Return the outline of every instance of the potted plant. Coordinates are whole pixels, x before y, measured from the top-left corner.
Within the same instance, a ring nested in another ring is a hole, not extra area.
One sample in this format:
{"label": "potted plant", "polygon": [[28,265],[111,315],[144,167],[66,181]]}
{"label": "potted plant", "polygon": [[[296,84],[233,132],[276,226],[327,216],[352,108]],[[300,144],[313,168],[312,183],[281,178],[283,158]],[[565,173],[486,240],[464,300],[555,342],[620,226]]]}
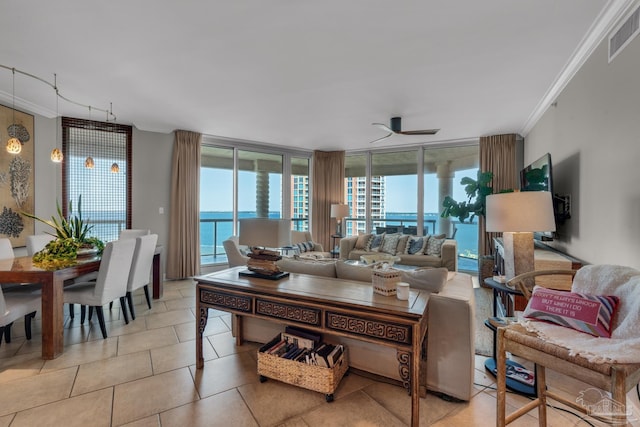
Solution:
{"label": "potted plant", "polygon": [[98,238],[88,236],[93,227],[82,215],[80,194],[78,198],[77,214],[74,214],[72,201],[69,201],[69,218],[64,217],[59,203],[57,201],[57,217],[52,216],[50,221],[45,220],[30,213],[23,212],[23,215],[41,222],[50,226],[55,230],[56,239],[48,243],[44,249],[34,254],[33,261],[43,268],[54,269],[65,267],[71,265],[76,262],[78,256],[94,256],[100,254],[104,248],[104,243]]}

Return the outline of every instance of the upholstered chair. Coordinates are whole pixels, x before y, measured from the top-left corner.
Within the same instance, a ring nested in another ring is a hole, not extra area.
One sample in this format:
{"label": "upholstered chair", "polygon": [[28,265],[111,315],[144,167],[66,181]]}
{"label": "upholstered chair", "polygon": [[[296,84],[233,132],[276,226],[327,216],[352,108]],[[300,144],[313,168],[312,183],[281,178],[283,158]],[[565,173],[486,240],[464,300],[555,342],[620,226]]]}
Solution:
{"label": "upholstered chair", "polygon": [[158,234],[146,234],[135,238],[136,244],[132,264],[128,280],[126,296],[130,312],[131,318],[135,320],[135,312],[133,303],[132,292],[140,288],[144,288],[144,292],[149,310],[152,308],[151,300],[148,285],[150,281],[151,270],[155,249],[158,238]]}
{"label": "upholstered chair", "polygon": [[56,238],[55,236],[48,234],[44,233],[44,234],[31,235],[26,237],[26,248],[28,256],[32,256],[37,252],[41,251],[50,242]]}
{"label": "upholstered chair", "polygon": [[81,304],[81,323],[84,323],[85,311],[85,306],[95,309],[99,322],[103,338],[107,338],[103,309],[103,305],[119,298],[125,322],[128,323],[125,302],[125,297],[127,290],[127,285],[135,250],[136,240],[132,239],[125,239],[107,243],[104,249],[96,281],[90,281],[82,283],[78,283],[64,289],[64,302],[70,304]]}
{"label": "upholstered chair", "polygon": [[228,260],[229,267],[246,266],[249,258],[241,253],[239,249],[238,240],[238,236],[232,236],[223,242],[223,246]]}

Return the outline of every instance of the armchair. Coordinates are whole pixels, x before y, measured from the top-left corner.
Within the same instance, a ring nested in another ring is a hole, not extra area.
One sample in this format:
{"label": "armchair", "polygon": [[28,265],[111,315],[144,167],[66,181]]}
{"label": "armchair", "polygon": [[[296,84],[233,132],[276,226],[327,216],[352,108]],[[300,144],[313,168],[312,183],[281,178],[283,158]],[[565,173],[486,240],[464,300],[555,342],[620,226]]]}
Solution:
{"label": "armchair", "polygon": [[304,251],[300,249],[300,255],[304,257],[323,258],[330,258],[331,254],[328,252],[326,252],[321,244],[314,241],[310,231],[299,231],[291,230],[291,245],[300,247],[305,245],[301,245],[306,243],[310,244],[311,248]]}
{"label": "armchair", "polygon": [[238,236],[230,236],[227,240],[223,241],[223,245],[228,261],[229,267],[246,266],[249,258],[241,253],[238,246]]}
{"label": "armchair", "polygon": [[[576,271],[567,270],[534,271],[514,277],[507,283],[517,286],[527,299],[531,299],[531,289],[536,276],[558,274],[575,275],[571,291],[585,293],[585,287],[593,286],[593,295],[613,294],[619,297],[618,319],[614,320],[612,338],[598,338],[560,326],[543,324],[544,333],[518,323],[498,328],[497,347],[497,426],[504,426],[537,407],[539,426],[545,426],[547,398],[553,399],[581,412],[607,422],[626,425],[627,419],[626,393],[640,381],[640,358],[637,350],[639,338],[628,338],[616,333],[616,329],[628,329],[620,325],[626,322],[636,323],[638,316],[637,299],[640,295],[637,290],[640,283],[640,272],[625,267],[613,266],[588,266]],[[506,351],[534,363],[537,398],[510,414],[506,416]],[[579,398],[567,399],[549,389],[546,380],[546,367],[565,374],[598,389],[609,391],[611,395],[607,402],[584,402]],[[609,346],[608,352],[601,344]],[[623,347],[626,351],[614,351]]]}

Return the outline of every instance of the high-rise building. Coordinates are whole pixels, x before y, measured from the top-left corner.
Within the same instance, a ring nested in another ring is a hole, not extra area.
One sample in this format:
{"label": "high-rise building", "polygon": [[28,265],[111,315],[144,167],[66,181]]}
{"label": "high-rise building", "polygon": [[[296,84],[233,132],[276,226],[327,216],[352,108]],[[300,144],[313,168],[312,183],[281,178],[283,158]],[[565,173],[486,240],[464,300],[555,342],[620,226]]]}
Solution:
{"label": "high-rise building", "polygon": [[[366,223],[364,219],[366,216],[366,192],[367,182],[366,177],[348,177],[346,180],[346,192],[347,202],[350,206],[351,218],[359,218],[360,220],[346,221],[345,235],[354,235],[366,231]],[[386,180],[384,176],[373,176],[371,179],[371,200],[369,209],[374,220],[372,226],[375,231],[375,226],[385,226],[384,222],[375,221],[375,218],[385,218],[386,214],[385,193],[385,186]]]}

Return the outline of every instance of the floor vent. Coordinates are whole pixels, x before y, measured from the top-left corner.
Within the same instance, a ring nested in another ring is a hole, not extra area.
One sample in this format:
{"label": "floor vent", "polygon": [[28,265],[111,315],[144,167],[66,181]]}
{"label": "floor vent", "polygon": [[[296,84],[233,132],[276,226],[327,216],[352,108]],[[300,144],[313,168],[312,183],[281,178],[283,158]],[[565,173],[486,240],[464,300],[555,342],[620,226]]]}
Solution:
{"label": "floor vent", "polygon": [[614,59],[616,55],[622,51],[635,37],[640,31],[640,6],[635,11],[628,15],[626,19],[622,21],[622,23],[618,25],[609,38],[609,63]]}

